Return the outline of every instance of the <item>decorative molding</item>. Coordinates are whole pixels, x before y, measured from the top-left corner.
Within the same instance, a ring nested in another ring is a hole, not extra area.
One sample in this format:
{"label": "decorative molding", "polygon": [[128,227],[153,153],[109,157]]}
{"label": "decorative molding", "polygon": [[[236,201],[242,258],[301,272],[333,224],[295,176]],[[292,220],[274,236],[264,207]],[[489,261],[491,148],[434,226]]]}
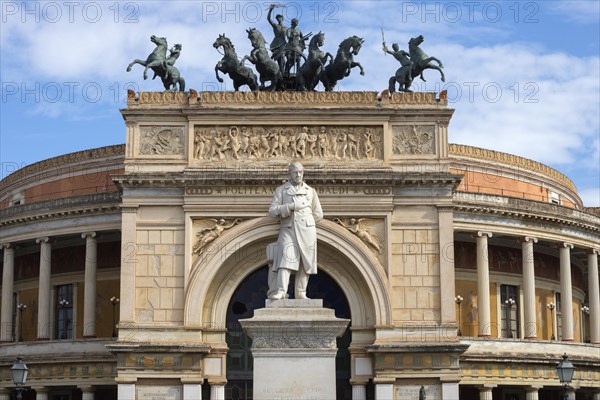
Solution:
{"label": "decorative molding", "polygon": [[383,254],[383,247],[381,243],[382,242],[381,238],[372,231],[373,220],[364,218],[346,218],[342,219],[338,218],[333,218],[332,221],[342,226],[355,235],[373,251],[379,255]]}
{"label": "decorative molding", "polygon": [[339,159],[369,161],[379,160],[383,159],[383,126],[323,126],[284,125],[266,126],[259,125],[249,126],[198,126],[194,127],[194,159],[202,161],[239,160],[274,160],[278,159],[287,160],[293,158],[302,159],[318,159],[335,160]]}
{"label": "decorative molding", "polygon": [[413,125],[394,125],[392,128],[392,153],[395,155],[403,155],[408,154],[412,155],[431,154],[435,154],[435,125],[429,125],[421,126]]}
{"label": "decorative molding", "polygon": [[493,233],[491,232],[477,231],[475,237],[481,237],[488,236],[486,237],[491,238],[493,235]]}
{"label": "decorative molding", "polygon": [[183,126],[142,126],[140,129],[140,146],[139,151],[140,155],[184,155],[184,144],[185,138]]}
{"label": "decorative molding", "polygon": [[197,239],[195,244],[193,247],[193,253],[199,256],[203,253],[206,247],[220,236],[224,231],[229,229],[242,222],[241,218],[232,219],[227,220],[222,218],[218,219],[209,218],[196,221],[194,221],[194,225],[200,226],[199,230],[196,234]]}
{"label": "decorative molding", "polygon": [[211,104],[233,104],[237,103],[248,104],[258,104],[279,105],[302,104],[308,105],[325,104],[340,106],[355,105],[360,105],[373,106],[377,104],[377,92],[321,92],[309,91],[305,92],[297,91],[289,91],[283,92],[275,91],[271,92],[263,91],[258,92],[201,92],[199,98],[200,103],[204,105]]}
{"label": "decorative molding", "polygon": [[37,162],[24,167],[16,171],[2,180],[2,186],[7,187],[14,182],[38,173],[48,174],[48,170],[59,167],[63,167],[67,165],[103,159],[113,158],[117,157],[124,160],[125,154],[125,144],[115,145],[91,149],[67,154]]}
{"label": "decorative molding", "polygon": [[271,348],[283,349],[290,348],[326,348],[335,349],[336,347],[336,334],[327,334],[324,332],[319,332],[319,334],[314,336],[312,335],[285,336],[274,335],[271,333],[266,332],[261,334],[254,334],[252,337],[252,348],[262,348],[260,349]]}
{"label": "decorative molding", "polygon": [[524,169],[541,174],[556,180],[565,185],[576,194],[577,189],[573,182],[565,175],[554,169],[538,162],[522,157],[506,153],[464,145],[454,144],[449,144],[449,155],[453,156],[473,158],[480,160],[491,161],[500,163]]}

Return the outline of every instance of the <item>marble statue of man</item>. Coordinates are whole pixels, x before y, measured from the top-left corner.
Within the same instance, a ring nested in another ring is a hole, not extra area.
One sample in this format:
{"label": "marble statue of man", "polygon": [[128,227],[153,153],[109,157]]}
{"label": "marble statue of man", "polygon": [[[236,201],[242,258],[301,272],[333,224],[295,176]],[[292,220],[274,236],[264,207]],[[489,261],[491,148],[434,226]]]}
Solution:
{"label": "marble statue of man", "polygon": [[304,169],[300,163],[294,162],[289,165],[289,181],[276,189],[269,211],[269,215],[274,218],[279,218],[281,225],[277,245],[274,252],[271,274],[277,274],[271,285],[269,292],[269,299],[277,300],[286,298],[291,273],[295,270],[295,299],[307,299],[306,293],[309,275],[317,273],[317,245],[316,224],[322,219],[323,215],[317,192],[303,181]]}

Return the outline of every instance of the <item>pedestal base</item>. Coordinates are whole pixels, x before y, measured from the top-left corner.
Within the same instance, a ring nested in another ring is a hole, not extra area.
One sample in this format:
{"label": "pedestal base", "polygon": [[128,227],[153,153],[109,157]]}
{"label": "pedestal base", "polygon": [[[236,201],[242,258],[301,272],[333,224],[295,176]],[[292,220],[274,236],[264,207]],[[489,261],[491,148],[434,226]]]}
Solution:
{"label": "pedestal base", "polygon": [[256,310],[253,318],[239,321],[252,341],[251,349],[254,361],[254,372],[253,395],[255,400],[300,400],[304,399],[319,400],[330,400],[336,398],[336,387],[335,358],[337,350],[336,338],[343,334],[350,320],[336,318],[334,310],[322,308],[322,300],[305,300],[285,299],[266,302],[266,308]]}

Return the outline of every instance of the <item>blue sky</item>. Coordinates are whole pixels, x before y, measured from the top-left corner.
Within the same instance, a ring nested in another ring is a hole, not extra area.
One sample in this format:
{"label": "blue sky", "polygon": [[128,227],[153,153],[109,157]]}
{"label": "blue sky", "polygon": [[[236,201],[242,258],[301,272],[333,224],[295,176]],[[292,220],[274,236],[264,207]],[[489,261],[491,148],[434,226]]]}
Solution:
{"label": "blue sky", "polygon": [[[360,54],[354,58],[365,67],[365,77],[355,71],[338,85],[339,90],[382,91],[399,64],[381,51],[381,27],[389,46],[397,41],[404,50],[410,37],[424,34],[423,50],[443,61],[447,80],[444,85],[435,71],[426,71],[427,83],[418,82],[417,90],[436,91],[447,88],[451,107],[456,109],[449,130],[450,142],[476,146],[515,154],[547,164],[573,179],[586,206],[600,206],[600,2],[596,0],[571,1],[453,1],[435,2],[413,1],[291,1],[275,11],[284,15],[287,24],[296,16],[304,33],[323,31],[326,37],[325,51],[335,52],[340,41],[355,34],[366,39]],[[166,37],[170,46],[181,42],[183,49],[177,64],[189,87],[199,90],[233,90],[229,82],[217,84],[213,66],[222,57],[211,45],[219,34],[225,33],[232,40],[240,57],[251,52],[245,29],[256,26],[270,42],[273,33],[266,20],[268,2],[256,1],[111,1],[88,2],[45,1],[41,2],[1,1],[0,62],[2,93],[0,105],[0,155],[3,177],[22,166],[65,153],[125,142],[125,128],[118,108],[123,108],[127,87],[150,92],[163,89],[160,81],[142,80],[142,66],[126,72],[127,65],[135,58],[145,58],[155,48],[148,39],[152,34]]]}

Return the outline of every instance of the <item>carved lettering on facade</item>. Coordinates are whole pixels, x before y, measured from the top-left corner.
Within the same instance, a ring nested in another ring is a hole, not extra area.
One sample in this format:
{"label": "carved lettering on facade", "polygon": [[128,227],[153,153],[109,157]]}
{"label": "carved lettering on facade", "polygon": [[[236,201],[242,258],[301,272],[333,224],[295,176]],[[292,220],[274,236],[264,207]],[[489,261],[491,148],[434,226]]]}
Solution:
{"label": "carved lettering on facade", "polygon": [[155,126],[144,126],[140,128],[140,147],[139,151],[141,155],[183,155],[184,149],[184,131],[183,127]]}
{"label": "carved lettering on facade", "polygon": [[317,336],[305,335],[300,333],[296,336],[291,335],[283,337],[284,336],[262,335],[254,336],[252,346],[254,348],[336,348],[336,336],[323,334]]}
{"label": "carved lettering on facade", "polygon": [[137,385],[137,400],[182,400],[182,390],[181,386],[173,385],[169,386],[149,385]]}
{"label": "carved lettering on facade", "polygon": [[407,154],[411,155],[434,154],[435,144],[434,140],[435,136],[435,126],[431,125],[420,126],[412,125],[397,125],[392,127],[392,150],[394,155],[402,155]]}
{"label": "carved lettering on facade", "polygon": [[372,161],[382,160],[383,150],[383,128],[379,126],[299,126],[196,126],[194,140],[194,158],[201,161],[236,160],[259,160],[288,159],[295,158],[305,160],[335,160],[342,159]]}

